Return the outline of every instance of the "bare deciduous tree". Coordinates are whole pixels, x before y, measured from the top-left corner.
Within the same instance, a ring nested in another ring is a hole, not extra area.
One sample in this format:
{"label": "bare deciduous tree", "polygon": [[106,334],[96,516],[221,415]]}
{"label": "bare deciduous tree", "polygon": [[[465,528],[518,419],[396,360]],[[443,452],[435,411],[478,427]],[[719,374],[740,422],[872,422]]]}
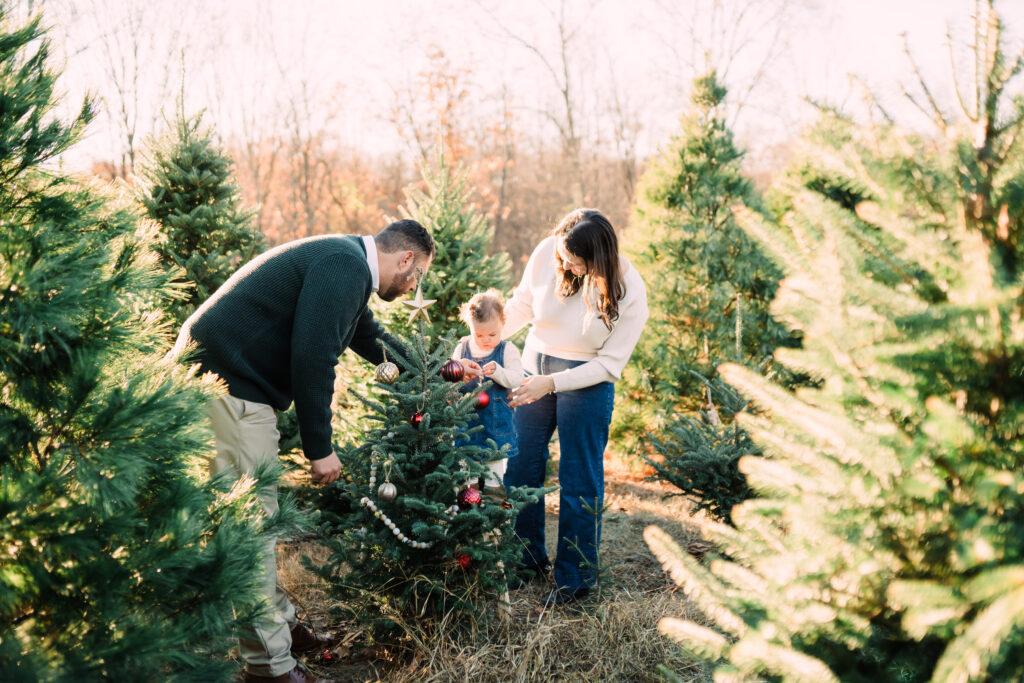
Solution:
{"label": "bare deciduous tree", "polygon": [[637,108],[625,91],[616,75],[614,59],[609,58],[609,75],[606,91],[606,114],[609,119],[614,156],[618,163],[623,191],[627,200],[632,203],[639,172],[638,149],[638,139],[642,126]]}
{"label": "bare deciduous tree", "polygon": [[[246,202],[258,208],[255,218],[256,228],[273,241],[272,218],[276,207],[275,190],[279,166],[284,163],[283,122],[280,115],[281,107],[271,103],[268,93],[277,92],[278,88],[269,86],[279,72],[265,57],[274,54],[272,27],[274,23],[269,0],[250,0],[248,13],[241,17],[217,17],[209,28],[220,37],[221,54],[208,74],[206,99],[214,116],[228,139],[227,145],[236,164],[236,172]],[[237,95],[228,98],[222,95],[233,90]]]}
{"label": "bare deciduous tree", "polygon": [[336,156],[336,143],[333,133],[333,124],[340,112],[338,105],[340,98],[331,98],[339,93],[340,84],[328,82],[317,70],[318,56],[312,36],[314,16],[307,16],[288,45],[273,40],[268,46],[277,71],[281,99],[278,103],[281,127],[279,134],[284,143],[282,172],[286,190],[277,209],[280,214],[282,236],[301,237],[325,233],[330,229],[331,184]]}
{"label": "bare deciduous tree", "polygon": [[993,204],[996,176],[1006,163],[1018,154],[1024,129],[1024,107],[1019,100],[1008,106],[1009,99],[1006,95],[1012,81],[1024,71],[1024,54],[1009,59],[1003,45],[1003,25],[992,0],[975,0],[973,30],[968,63],[964,68],[958,65],[952,29],[947,26],[947,43],[953,104],[952,114],[946,112],[929,86],[904,36],[904,48],[911,65],[919,92],[915,92],[905,85],[901,85],[905,97],[927,117],[947,139],[967,138],[974,147],[972,164],[961,164],[960,173],[971,176],[970,181],[958,184],[966,225],[985,234],[1008,255],[1013,254],[1020,235],[1012,234],[1006,204],[998,207]]}
{"label": "bare deciduous tree", "polygon": [[471,68],[454,64],[441,47],[432,43],[425,52],[429,63],[416,75],[416,82],[393,89],[394,102],[391,109],[390,119],[400,137],[410,142],[420,164],[431,162],[433,147],[441,145],[450,162],[463,161],[470,153],[468,122],[464,120],[471,88]]}
{"label": "bare deciduous tree", "polygon": [[581,98],[579,83],[582,55],[580,50],[588,18],[596,5],[596,0],[587,0],[577,9],[571,6],[570,0],[559,0],[556,7],[544,7],[555,34],[554,44],[547,44],[521,30],[512,27],[500,17],[495,7],[482,0],[477,0],[478,5],[505,38],[532,55],[540,64],[544,73],[557,92],[559,105],[557,109],[543,108],[537,110],[558,130],[563,159],[571,168],[573,204],[582,205],[587,193],[582,157],[583,135],[581,129]]}
{"label": "bare deciduous tree", "polygon": [[680,91],[676,94],[681,100],[687,96],[681,89],[687,88],[694,78],[714,71],[719,79],[729,90],[726,119],[731,128],[742,111],[752,101],[755,90],[765,86],[768,72],[786,48],[788,23],[794,6],[807,0],[698,0],[682,3],[671,0],[651,0],[656,8],[648,27],[667,50],[669,57],[663,66],[666,84],[676,84]]}
{"label": "bare deciduous tree", "polygon": [[193,36],[188,27],[195,26],[201,4],[194,0],[183,0],[173,4],[143,2],[139,0],[90,0],[85,4],[71,0],[51,0],[49,5],[66,28],[66,35],[71,42],[70,51],[78,55],[92,54],[107,79],[111,89],[100,94],[104,112],[118,133],[119,174],[126,178],[132,174],[139,141],[142,135],[154,133],[160,125],[164,105],[173,102]]}

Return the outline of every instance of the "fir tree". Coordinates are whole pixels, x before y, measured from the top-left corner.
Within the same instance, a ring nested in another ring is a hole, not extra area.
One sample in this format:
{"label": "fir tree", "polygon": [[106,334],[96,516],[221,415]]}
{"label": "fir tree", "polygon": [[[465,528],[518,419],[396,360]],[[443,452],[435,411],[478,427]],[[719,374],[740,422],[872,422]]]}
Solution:
{"label": "fir tree", "polygon": [[[455,329],[462,329],[458,308],[474,294],[493,288],[503,291],[508,290],[510,265],[507,254],[490,254],[493,242],[493,228],[471,203],[471,192],[466,184],[467,171],[452,168],[442,152],[437,151],[433,167],[422,165],[421,172],[427,190],[411,189],[406,192],[407,203],[402,209],[403,218],[415,219],[431,232],[438,252],[423,283],[423,296],[437,301],[431,310],[426,334],[438,339]],[[385,315],[389,329],[405,336],[416,332],[396,306]]]}
{"label": "fir tree", "polygon": [[691,112],[682,120],[682,130],[644,174],[626,249],[648,285],[649,306],[662,314],[653,317],[633,356],[633,374],[626,389],[644,405],[661,411],[696,410],[704,400],[703,377],[712,376],[719,362],[732,361],[751,367],[765,366],[777,346],[791,344],[790,333],[771,319],[767,309],[782,274],[755,243],[737,226],[731,212],[737,204],[761,210],[750,181],[743,176],[740,165],[743,154],[735,145],[721,111],[727,93],[713,74],[694,80]]}
{"label": "fir tree", "polygon": [[[650,309],[655,311],[626,371],[612,437],[653,464],[658,476],[676,485],[701,508],[727,520],[730,507],[751,492],[735,465],[739,458],[756,451],[739,429],[731,424],[731,411],[719,411],[726,424],[709,423],[701,408],[715,409],[704,382],[724,360],[771,372],[771,353],[779,346],[794,345],[795,337],[772,319],[767,309],[781,274],[763,252],[736,224],[731,210],[737,205],[759,208],[759,201],[740,167],[742,153],[735,145],[721,113],[726,94],[714,73],[694,80],[691,112],[683,119],[683,129],[643,176],[628,249],[647,284]],[[645,450],[647,443],[657,452],[653,458]]]}
{"label": "fir tree", "polygon": [[[515,568],[522,549],[514,534],[511,520],[524,503],[537,501],[536,491],[516,490],[504,501],[466,488],[486,475],[486,462],[502,457],[497,450],[469,446],[457,438],[465,429],[477,395],[459,392],[460,383],[443,380],[439,373],[454,347],[450,339],[434,343],[425,335],[427,325],[420,320],[419,330],[409,341],[409,358],[393,347],[388,354],[408,368],[394,384],[376,383],[372,395],[359,397],[369,411],[360,420],[363,430],[354,443],[339,449],[343,476],[334,485],[314,491],[316,505],[322,512],[322,530],[331,554],[329,562],[316,569],[355,618],[369,622],[378,638],[385,638],[396,623],[438,624],[443,617],[486,616],[486,605],[501,599],[507,588],[504,567]],[[480,494],[479,504],[466,499]]]}
{"label": "fir tree", "polygon": [[252,219],[255,211],[242,208],[240,190],[235,181],[230,157],[216,146],[210,131],[203,128],[201,115],[190,118],[180,114],[172,130],[154,142],[142,166],[140,200],[148,215],[159,224],[164,238],[155,247],[163,266],[186,281],[182,300],[173,303],[170,312],[178,326],[225,281],[243,263],[251,259],[264,248],[263,236],[256,230]]}
{"label": "fir tree", "polygon": [[52,118],[54,75],[46,66],[47,46],[38,18],[22,29],[9,26],[0,5],[0,255],[0,527],[0,679],[13,681],[154,680],[225,680],[235,667],[223,657],[238,626],[256,616],[264,530],[252,481],[229,491],[223,482],[207,482],[201,469],[210,449],[204,406],[213,386],[193,379],[185,368],[167,357],[168,329],[150,303],[167,282],[145,242],[154,236],[140,230],[138,217],[98,192],[41,168],[42,163],[68,148],[92,115],[88,103],[70,125]]}
{"label": "fir tree", "polygon": [[655,470],[655,479],[662,479],[679,488],[683,494],[693,502],[696,510],[704,510],[719,519],[729,521],[734,506],[752,497],[753,493],[738,468],[738,462],[743,456],[760,454],[759,450],[734,418],[749,406],[731,387],[718,379],[708,382],[706,389],[707,402],[702,408],[698,416],[683,415],[669,425],[664,436],[649,434],[651,446],[661,457],[644,456],[645,461]]}
{"label": "fir tree", "polygon": [[[663,620],[662,630],[714,663],[716,679],[781,678],[788,680],[1020,680],[1024,674],[1024,589],[1024,511],[1021,467],[1024,426],[1024,329],[1019,306],[1024,297],[1016,250],[1024,224],[1012,201],[1020,176],[1014,147],[1022,132],[1024,104],[1005,101],[1006,84],[1024,65],[1024,59],[1007,60],[1000,43],[1000,25],[991,5],[979,5],[974,74],[981,76],[976,109],[927,144],[892,127],[862,130],[835,116],[827,121],[840,145],[824,151],[819,177],[847,177],[831,187],[863,188],[868,198],[853,209],[792,182],[786,191],[792,211],[779,226],[748,212],[741,223],[783,262],[787,274],[772,309],[804,335],[804,349],[780,352],[780,362],[822,378],[821,386],[791,394],[737,364],[725,367],[721,375],[765,411],[739,420],[771,458],[747,458],[739,465],[762,498],[739,505],[732,514],[737,527],[711,527],[721,555],[707,566],[688,557],[663,531],[648,529],[647,541],[719,631],[685,620]],[[958,188],[948,193],[922,192],[931,186]]]}

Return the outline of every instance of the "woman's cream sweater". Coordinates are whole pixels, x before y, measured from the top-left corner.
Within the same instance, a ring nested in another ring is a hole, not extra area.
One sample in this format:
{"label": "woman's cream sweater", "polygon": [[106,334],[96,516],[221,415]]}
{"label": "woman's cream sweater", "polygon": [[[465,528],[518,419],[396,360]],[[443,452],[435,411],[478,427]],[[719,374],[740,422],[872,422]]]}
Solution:
{"label": "woman's cream sweater", "polygon": [[587,361],[581,365],[552,375],[556,391],[579,389],[605,381],[614,381],[620,378],[623,370],[638,341],[649,314],[644,283],[636,269],[623,256],[621,272],[626,293],[619,303],[619,316],[610,331],[596,312],[588,311],[585,298],[588,288],[584,286],[573,296],[563,299],[556,294],[555,252],[556,238],[551,236],[542,241],[533,251],[520,282],[506,306],[506,320],[503,330],[503,338],[507,338],[529,323],[531,327],[524,346],[524,356],[533,351],[564,359]]}

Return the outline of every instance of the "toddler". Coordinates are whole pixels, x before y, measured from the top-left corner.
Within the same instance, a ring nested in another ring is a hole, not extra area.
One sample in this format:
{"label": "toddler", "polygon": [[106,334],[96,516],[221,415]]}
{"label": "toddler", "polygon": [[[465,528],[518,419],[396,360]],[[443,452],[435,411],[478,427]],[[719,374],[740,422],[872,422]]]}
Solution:
{"label": "toddler", "polygon": [[[500,449],[507,444],[510,448],[503,453],[504,458],[489,463],[490,470],[483,487],[504,495],[503,479],[507,458],[515,456],[519,452],[513,411],[508,404],[508,392],[522,383],[524,376],[520,352],[515,345],[502,339],[501,333],[505,321],[504,302],[500,293],[494,288],[474,296],[460,308],[460,316],[470,329],[470,335],[461,339],[452,353],[453,359],[470,358],[479,364],[485,378],[492,380],[492,386],[485,391],[489,399],[486,406],[475,411],[468,428],[483,424],[483,429],[467,436],[469,444],[487,448],[486,439],[492,439]],[[475,391],[481,379],[473,378],[464,386],[464,391]]]}

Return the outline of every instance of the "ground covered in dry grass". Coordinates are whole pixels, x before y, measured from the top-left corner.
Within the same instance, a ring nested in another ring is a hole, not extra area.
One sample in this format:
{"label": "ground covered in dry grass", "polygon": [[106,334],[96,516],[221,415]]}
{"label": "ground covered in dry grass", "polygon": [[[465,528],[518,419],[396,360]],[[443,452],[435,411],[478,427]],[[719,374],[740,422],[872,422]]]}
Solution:
{"label": "ground covered in dry grass", "polygon": [[[643,476],[606,462],[606,512],[601,547],[603,563],[608,567],[600,593],[577,606],[544,610],[539,604],[550,588],[536,583],[511,593],[511,619],[505,622],[494,619],[471,636],[443,625],[428,632],[414,624],[409,625],[407,641],[400,647],[385,648],[371,644],[356,625],[330,623],[331,601],[317,580],[302,568],[302,554],[315,559],[325,553],[313,540],[279,544],[279,576],[303,619],[318,628],[344,636],[331,661],[318,657],[305,662],[309,669],[321,675],[343,681],[545,681],[661,681],[660,664],[672,670],[684,680],[709,681],[706,672],[674,644],[659,634],[656,626],[661,616],[695,615],[644,543],[641,532],[649,525],[661,526],[685,546],[699,541],[702,518],[691,515],[690,507],[681,497],[663,498],[673,489],[665,484],[645,481]],[[547,498],[549,552],[554,556],[558,503],[556,492]]]}

